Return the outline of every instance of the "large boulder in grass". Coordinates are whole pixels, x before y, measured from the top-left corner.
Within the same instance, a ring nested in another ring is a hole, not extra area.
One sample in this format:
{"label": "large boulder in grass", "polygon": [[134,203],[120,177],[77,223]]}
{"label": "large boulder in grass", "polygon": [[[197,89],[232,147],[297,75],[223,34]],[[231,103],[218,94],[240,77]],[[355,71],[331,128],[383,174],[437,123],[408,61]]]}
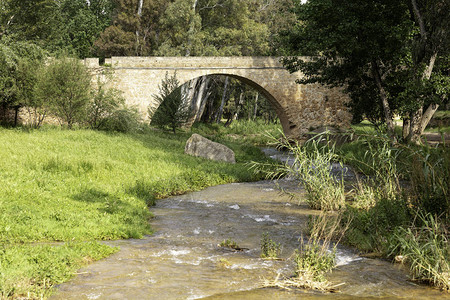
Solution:
{"label": "large boulder in grass", "polygon": [[206,158],[212,160],[229,162],[230,163],[235,163],[235,155],[233,151],[229,148],[224,145],[214,142],[197,134],[193,134],[186,143],[185,149],[185,153],[193,156]]}

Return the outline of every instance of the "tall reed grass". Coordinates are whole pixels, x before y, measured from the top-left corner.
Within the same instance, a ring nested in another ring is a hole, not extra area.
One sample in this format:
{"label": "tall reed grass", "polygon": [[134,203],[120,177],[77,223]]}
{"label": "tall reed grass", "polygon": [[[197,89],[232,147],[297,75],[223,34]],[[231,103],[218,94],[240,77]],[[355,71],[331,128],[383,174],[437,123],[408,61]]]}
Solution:
{"label": "tall reed grass", "polygon": [[337,162],[338,157],[335,153],[334,145],[329,143],[323,146],[324,139],[324,135],[319,135],[302,145],[297,142],[293,142],[284,137],[277,145],[278,148],[286,149],[293,157],[294,161],[287,161],[281,168],[285,173],[297,179],[304,188],[306,192],[306,201],[311,208],[323,210],[337,210],[344,207],[345,201],[344,179],[343,172],[343,165],[339,163],[340,169],[337,174],[333,174],[332,169],[332,165]]}
{"label": "tall reed grass", "polygon": [[[364,179],[358,182],[353,194],[353,205],[358,209],[348,209],[344,214],[354,219],[346,235],[346,241],[366,251],[378,251],[388,256],[400,255],[405,258],[415,279],[429,282],[443,289],[449,290],[449,250],[448,239],[450,188],[450,149],[444,145],[433,147],[426,144],[421,146],[394,144],[383,135],[366,135],[354,144],[360,149],[353,151],[348,151],[353,145],[346,145],[340,149],[344,155],[346,161],[358,167],[359,171],[364,173]],[[360,155],[348,156],[349,152]],[[365,151],[361,152],[361,146]]]}
{"label": "tall reed grass", "polygon": [[[392,256],[401,255],[405,257],[415,279],[429,282],[443,289],[449,290],[449,271],[448,267],[449,255],[448,235],[450,199],[450,148],[442,145],[438,147],[395,144],[386,136],[376,133],[360,135],[357,140],[336,149],[333,144],[323,139],[323,135],[315,137],[303,145],[284,139],[275,143],[277,147],[285,149],[294,157],[293,163],[280,165],[275,171],[266,172],[272,178],[287,175],[295,177],[306,190],[306,201],[312,208],[325,210],[339,210],[345,234],[344,241],[364,251],[376,251],[381,255]],[[326,270],[332,260],[323,246],[327,241],[322,238],[318,239],[312,237],[309,243],[304,243],[296,257],[298,269],[314,273],[314,268]],[[341,161],[350,164],[358,171],[352,191],[347,195],[344,191],[343,176],[334,176],[330,170],[330,164]],[[254,167],[258,172],[265,167]]]}
{"label": "tall reed grass", "polygon": [[429,282],[438,287],[446,290],[450,290],[450,249],[448,228],[441,223],[436,217],[431,214],[422,215],[419,213],[417,223],[421,225],[406,227],[399,227],[394,234],[394,239],[392,243],[391,255],[401,255],[405,261],[409,264],[414,279]]}

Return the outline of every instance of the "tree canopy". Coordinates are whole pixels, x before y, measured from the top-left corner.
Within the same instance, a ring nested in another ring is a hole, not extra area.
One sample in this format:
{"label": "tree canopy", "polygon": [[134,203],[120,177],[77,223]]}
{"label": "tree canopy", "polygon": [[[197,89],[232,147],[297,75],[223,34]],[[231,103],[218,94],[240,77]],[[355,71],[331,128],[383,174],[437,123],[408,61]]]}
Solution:
{"label": "tree canopy", "polygon": [[[416,142],[430,119],[439,106],[449,101],[450,45],[450,0],[371,0],[365,1],[347,0],[231,0],[3,0],[0,4],[0,96],[3,107],[17,106],[29,92],[17,92],[25,81],[34,82],[29,61],[37,61],[32,57],[38,48],[48,55],[68,53],[79,58],[119,56],[235,56],[285,55],[284,64],[291,72],[300,71],[307,75],[300,83],[319,83],[343,87],[352,99],[350,104],[356,122],[364,118],[385,126],[392,136],[394,127],[393,118],[397,114],[403,119],[405,139]],[[203,78],[190,83],[195,88],[203,91],[190,94],[212,95],[211,88],[216,88],[220,98],[227,100],[226,81],[219,84],[208,84],[224,80],[207,80]],[[199,97],[198,107],[207,110]]]}
{"label": "tree canopy", "polygon": [[[438,105],[448,100],[449,18],[450,5],[448,0],[431,0],[418,3],[414,0],[374,0],[368,1],[310,0],[305,3],[295,1],[296,24],[284,35],[285,44],[291,57],[284,58],[284,64],[291,72],[302,71],[306,76],[300,83],[312,83],[316,82],[344,87],[351,97],[351,107],[357,122],[363,115],[374,120],[382,120],[392,136],[394,130],[393,115],[398,114],[403,117],[405,126],[405,138],[416,142]],[[301,59],[297,56],[309,56]]]}
{"label": "tree canopy", "polygon": [[16,40],[34,42],[51,52],[69,51],[81,58],[92,56],[108,57],[122,55],[132,56],[167,55],[267,55],[279,52],[278,33],[281,28],[286,28],[292,14],[286,10],[291,4],[292,0],[115,0],[25,0],[21,1],[5,0],[0,3],[0,37],[7,36]]}

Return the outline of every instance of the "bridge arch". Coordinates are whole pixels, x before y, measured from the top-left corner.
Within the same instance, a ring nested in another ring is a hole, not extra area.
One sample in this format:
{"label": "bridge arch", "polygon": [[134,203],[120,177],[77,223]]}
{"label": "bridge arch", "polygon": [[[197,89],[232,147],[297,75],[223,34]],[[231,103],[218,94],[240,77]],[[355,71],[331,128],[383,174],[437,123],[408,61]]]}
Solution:
{"label": "bridge arch", "polygon": [[[259,84],[251,79],[234,74],[230,73],[217,73],[211,72],[210,74],[206,74],[206,76],[227,76],[236,79],[249,86],[256,90],[259,94],[264,96],[271,105],[280,121],[284,132],[288,135],[290,134],[290,126],[293,125],[289,123],[288,117],[282,106],[280,105],[272,94]],[[191,81],[200,77],[193,77],[184,80],[184,82],[180,81],[180,86]],[[173,75],[172,73],[168,75]]]}
{"label": "bridge arch", "polygon": [[[350,124],[351,116],[345,104],[349,99],[337,88],[332,89],[318,85],[300,85],[295,82],[304,75],[297,73],[290,74],[281,64],[279,58],[273,57],[113,57],[104,61],[114,69],[114,86],[122,91],[128,105],[136,105],[145,117],[147,114],[147,108],[155,104],[154,95],[159,93],[159,86],[167,71],[170,75],[176,72],[179,83],[185,83],[192,79],[206,75],[224,75],[236,78],[253,87],[266,97],[275,109],[287,136],[298,137],[307,132],[311,127],[330,126],[344,127]],[[99,68],[98,59],[86,59],[86,64],[91,68]]]}

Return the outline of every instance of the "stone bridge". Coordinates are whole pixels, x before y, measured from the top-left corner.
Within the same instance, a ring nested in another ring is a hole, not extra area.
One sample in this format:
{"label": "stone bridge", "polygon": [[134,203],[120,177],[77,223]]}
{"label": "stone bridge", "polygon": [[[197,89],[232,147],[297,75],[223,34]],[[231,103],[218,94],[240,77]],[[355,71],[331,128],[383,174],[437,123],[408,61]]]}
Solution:
{"label": "stone bridge", "polygon": [[[310,129],[327,125],[341,127],[345,127],[350,124],[351,116],[345,104],[348,99],[339,89],[326,87],[318,85],[298,85],[295,80],[301,78],[302,74],[298,73],[290,74],[282,65],[279,58],[273,57],[112,57],[104,62],[114,68],[114,87],[121,90],[128,104],[137,106],[146,117],[148,105],[155,105],[153,95],[158,94],[161,82],[167,71],[171,76],[176,70],[177,78],[182,85],[192,79],[205,75],[226,75],[240,80],[259,91],[273,106],[281,122],[285,135],[293,137],[299,137]],[[86,65],[91,68],[99,68],[98,59],[85,59]]]}

